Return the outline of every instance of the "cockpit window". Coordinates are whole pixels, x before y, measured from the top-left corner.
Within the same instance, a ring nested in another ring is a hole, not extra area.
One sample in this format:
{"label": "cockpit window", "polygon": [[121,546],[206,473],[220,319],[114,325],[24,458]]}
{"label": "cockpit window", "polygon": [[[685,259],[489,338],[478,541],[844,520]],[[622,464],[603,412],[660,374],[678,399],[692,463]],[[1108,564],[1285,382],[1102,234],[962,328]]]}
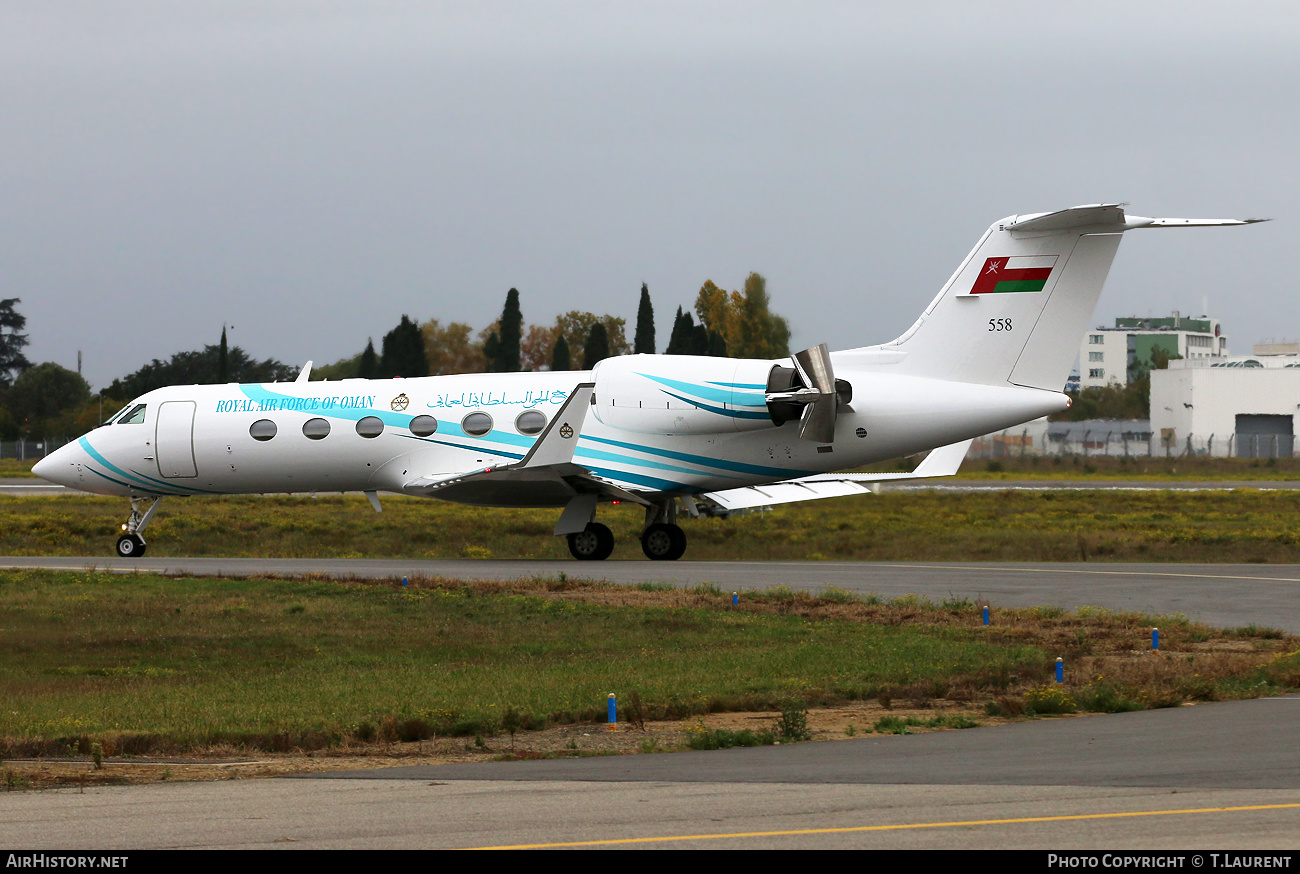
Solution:
{"label": "cockpit window", "polygon": [[147,405],[144,404],[138,404],[116,419],[112,424],[142,424],[145,420],[146,409]]}

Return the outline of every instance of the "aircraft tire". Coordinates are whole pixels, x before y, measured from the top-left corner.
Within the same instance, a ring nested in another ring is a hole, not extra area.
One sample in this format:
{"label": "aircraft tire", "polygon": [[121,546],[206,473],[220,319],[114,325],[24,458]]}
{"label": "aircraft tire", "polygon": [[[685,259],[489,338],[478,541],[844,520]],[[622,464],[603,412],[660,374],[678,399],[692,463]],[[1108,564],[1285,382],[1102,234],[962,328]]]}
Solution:
{"label": "aircraft tire", "polygon": [[142,538],[135,534],[125,534],[118,538],[116,546],[117,553],[120,557],[127,558],[138,558],[143,556],[146,549],[146,545]]}
{"label": "aircraft tire", "polygon": [[682,529],[674,524],[657,523],[648,527],[642,535],[641,541],[644,554],[650,559],[670,561],[679,559],[684,554],[687,544],[686,536]]}
{"label": "aircraft tire", "polygon": [[569,550],[574,559],[597,561],[607,559],[612,553],[614,546],[614,536],[608,527],[600,523],[592,522],[587,525],[584,531],[567,535]]}

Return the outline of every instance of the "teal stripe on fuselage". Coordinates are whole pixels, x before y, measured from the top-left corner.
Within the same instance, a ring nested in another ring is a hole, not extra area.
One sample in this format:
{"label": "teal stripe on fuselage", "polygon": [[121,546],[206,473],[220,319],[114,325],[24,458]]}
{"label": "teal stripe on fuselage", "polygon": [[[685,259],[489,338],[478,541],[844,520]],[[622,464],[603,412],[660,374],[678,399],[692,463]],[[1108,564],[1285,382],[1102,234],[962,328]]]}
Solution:
{"label": "teal stripe on fuselage", "polygon": [[774,477],[782,479],[808,475],[819,472],[814,470],[800,470],[770,467],[739,462],[718,460],[709,457],[646,446],[583,434],[580,438],[648,454],[671,458],[686,462],[769,478]]}
{"label": "teal stripe on fuselage", "polygon": [[100,453],[92,447],[87,438],[84,436],[78,439],[78,444],[93,458],[109,470],[129,480],[134,480],[136,485],[122,484],[132,488],[142,486],[153,491],[159,486],[172,490],[172,494],[198,493],[205,494],[223,494],[218,492],[200,489],[179,483],[174,483],[150,477],[137,471],[126,471],[116,466]]}
{"label": "teal stripe on fuselage", "polygon": [[754,412],[713,407],[701,401],[668,392],[664,392],[670,396],[676,398],[706,411],[729,418],[770,420],[770,414],[765,410],[761,412]]}
{"label": "teal stripe on fuselage", "polygon": [[[114,484],[132,491],[145,491],[135,484],[120,481],[101,472],[89,464],[84,465],[86,470]],[[172,496],[177,496],[186,497],[191,495],[181,492],[167,492],[163,490],[150,487],[147,491],[151,494],[166,494]]]}
{"label": "teal stripe on fuselage", "polygon": [[694,475],[721,476],[728,479],[735,479],[735,477],[723,474],[706,474],[702,471],[656,462],[639,459],[630,459],[625,456],[590,448],[581,448],[574,452],[575,459],[579,457],[632,464],[641,467]]}
{"label": "teal stripe on fuselage", "polygon": [[709,382],[708,385],[712,385],[756,391],[766,391],[766,384],[760,384],[736,383],[720,382]]}
{"label": "teal stripe on fuselage", "polygon": [[[701,385],[673,379],[645,374],[639,374],[643,377],[683,392],[719,403],[750,407],[766,407],[766,397],[746,398],[737,398],[735,392],[727,389],[712,388],[707,385]],[[713,382],[709,385],[727,385]]]}

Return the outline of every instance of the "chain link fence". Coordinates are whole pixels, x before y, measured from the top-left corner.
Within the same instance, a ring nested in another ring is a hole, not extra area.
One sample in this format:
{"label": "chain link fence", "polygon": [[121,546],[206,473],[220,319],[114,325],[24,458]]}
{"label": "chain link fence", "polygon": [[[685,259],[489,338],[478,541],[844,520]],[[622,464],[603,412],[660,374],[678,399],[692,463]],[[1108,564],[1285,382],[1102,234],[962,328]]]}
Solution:
{"label": "chain link fence", "polygon": [[1289,458],[1295,455],[1295,440],[1292,434],[1268,433],[1189,434],[1179,437],[1172,428],[1154,432],[1149,429],[1121,427],[1113,424],[1080,428],[1074,423],[1048,423],[1047,427],[1024,427],[997,432],[976,439],[967,455],[970,459],[997,459],[1029,456],[1190,457]]}
{"label": "chain link fence", "polygon": [[34,439],[28,438],[15,441],[0,441],[0,459],[8,459],[29,460],[42,458],[72,441],[73,438],[56,438]]}

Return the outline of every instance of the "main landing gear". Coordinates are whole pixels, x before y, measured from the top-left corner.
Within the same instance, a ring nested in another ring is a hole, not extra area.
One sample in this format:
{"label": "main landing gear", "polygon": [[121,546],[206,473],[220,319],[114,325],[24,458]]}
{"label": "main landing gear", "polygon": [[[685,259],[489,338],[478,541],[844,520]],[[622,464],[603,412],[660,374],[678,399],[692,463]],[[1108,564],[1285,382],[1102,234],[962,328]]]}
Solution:
{"label": "main landing gear", "polygon": [[614,536],[607,526],[593,521],[587,524],[583,531],[567,535],[568,547],[571,554],[575,559],[597,561],[606,559],[611,555],[614,547]]}
{"label": "main landing gear", "polygon": [[117,554],[124,558],[138,558],[144,555],[146,548],[146,543],[140,533],[146,528],[160,503],[162,497],[158,496],[153,498],[147,509],[141,512],[140,508],[141,498],[131,498],[131,513],[127,523],[123,527],[124,533],[119,538],[116,545]]}
{"label": "main landing gear", "polygon": [[687,544],[686,536],[682,529],[675,524],[665,523],[655,523],[646,528],[641,537],[642,550],[650,560],[677,560],[684,554]]}
{"label": "main landing gear", "polygon": [[[685,533],[676,523],[677,506],[673,499],[646,508],[646,522],[640,538],[643,552],[650,560],[669,561],[680,559],[687,549],[687,539]],[[608,527],[593,520],[587,523],[582,531],[567,534],[569,551],[576,560],[597,561],[606,559],[611,555],[614,547],[614,536]]]}

